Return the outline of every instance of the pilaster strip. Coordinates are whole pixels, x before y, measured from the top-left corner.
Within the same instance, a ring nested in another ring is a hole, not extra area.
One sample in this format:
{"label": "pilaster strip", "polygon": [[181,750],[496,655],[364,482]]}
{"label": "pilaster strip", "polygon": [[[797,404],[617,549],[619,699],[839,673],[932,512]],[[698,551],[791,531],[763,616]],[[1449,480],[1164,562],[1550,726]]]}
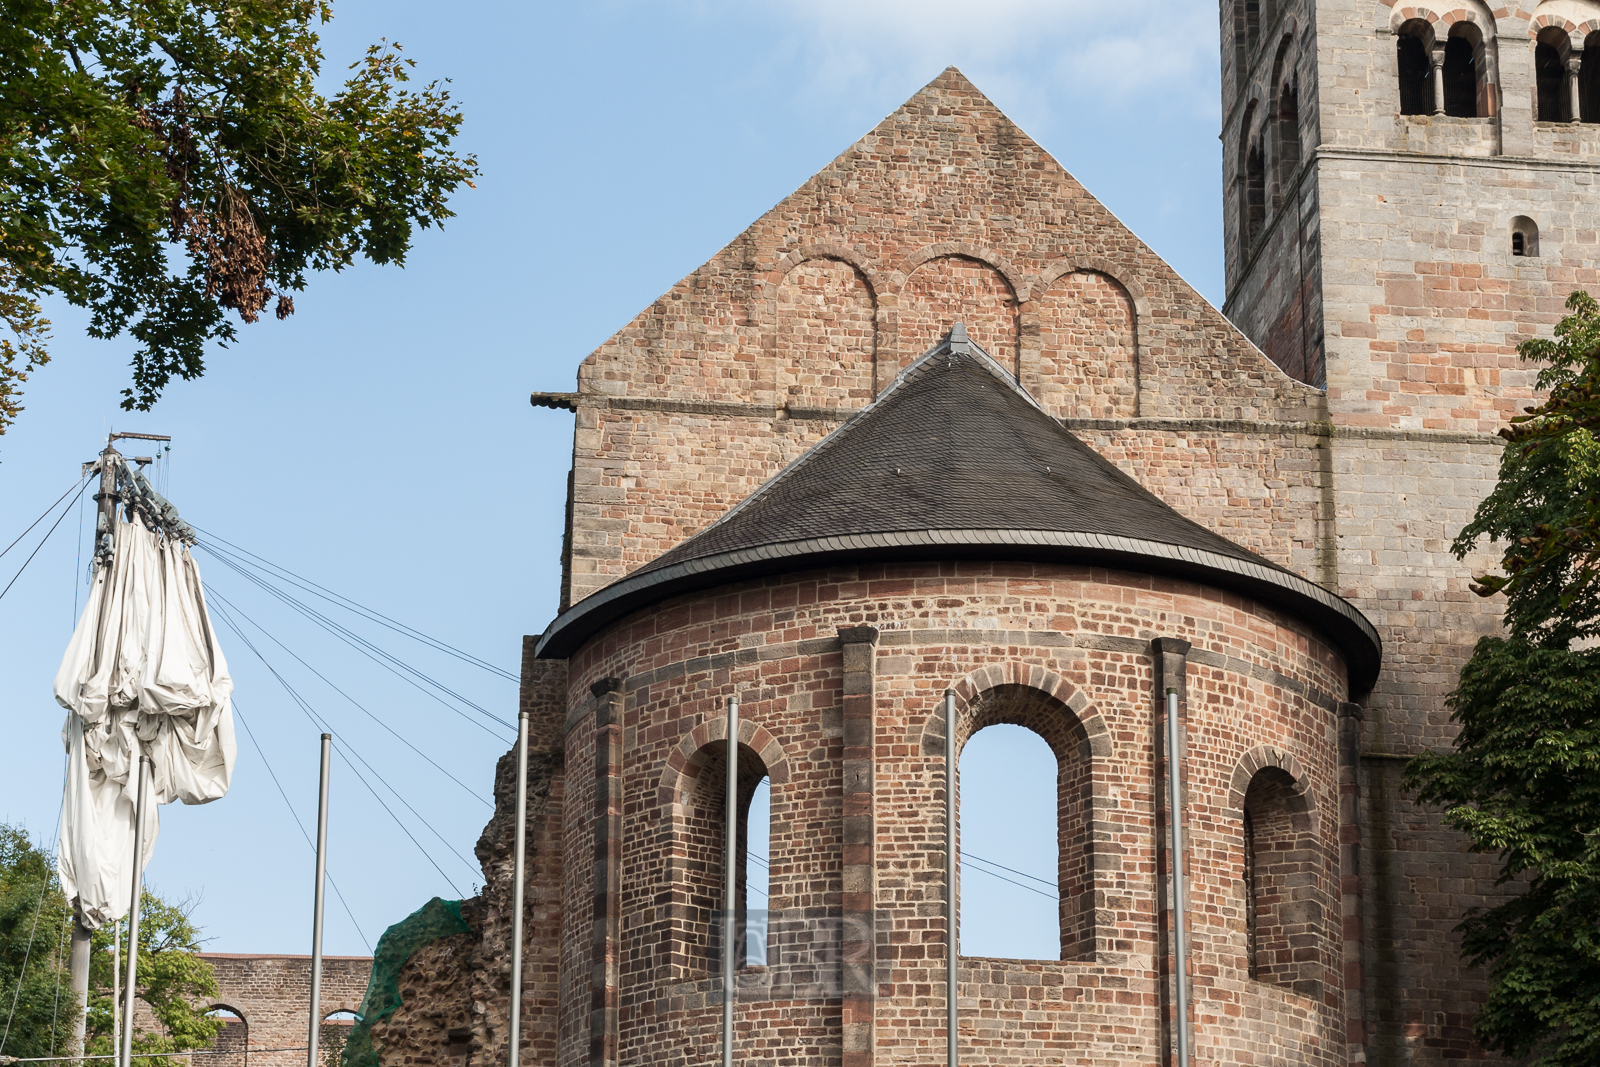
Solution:
{"label": "pilaster strip", "polygon": [[[1173,959],[1175,907],[1173,871],[1180,860],[1186,873],[1193,870],[1186,857],[1173,857],[1171,847],[1171,827],[1174,816],[1169,803],[1169,775],[1178,774],[1181,788],[1185,751],[1167,751],[1166,693],[1169,688],[1177,689],[1179,722],[1187,724],[1187,660],[1192,643],[1179,638],[1160,637],[1152,640],[1153,680],[1152,754],[1154,765],[1157,870],[1159,879],[1158,970],[1161,975],[1162,1006],[1161,1017],[1165,1048],[1164,1063],[1177,1064],[1179,1012],[1187,1013],[1190,1006],[1177,1004],[1176,968],[1189,962]],[[1185,852],[1192,851],[1187,823],[1184,824]],[[1188,737],[1186,728],[1180,736]]]}
{"label": "pilaster strip", "polygon": [[590,1067],[615,1067],[618,1060],[618,1019],[622,826],[622,791],[624,686],[622,679],[606,678],[590,686],[595,699],[595,776],[593,829],[594,845],[593,958],[590,1030]]}
{"label": "pilaster strip", "polygon": [[843,660],[843,938],[843,970],[842,1067],[871,1067],[874,1060],[876,981],[875,909],[876,897],[874,786],[875,770],[875,724],[874,717],[875,661],[878,630],[867,625],[839,629]]}
{"label": "pilaster strip", "polygon": [[1361,825],[1360,748],[1363,730],[1363,710],[1360,704],[1345,702],[1339,705],[1338,734],[1339,764],[1339,850],[1344,992],[1348,1062],[1353,1065],[1367,1063],[1365,1043],[1363,898],[1361,864]]}

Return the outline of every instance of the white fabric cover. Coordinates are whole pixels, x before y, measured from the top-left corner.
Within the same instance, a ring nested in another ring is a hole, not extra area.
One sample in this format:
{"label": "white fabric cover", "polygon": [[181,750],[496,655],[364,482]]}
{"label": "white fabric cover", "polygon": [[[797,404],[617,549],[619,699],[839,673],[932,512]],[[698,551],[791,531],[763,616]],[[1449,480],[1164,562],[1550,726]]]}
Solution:
{"label": "white fabric cover", "polygon": [[154,766],[146,807],[145,862],[149,860],[159,826],[156,806],[178,800],[195,805],[218,799],[228,791],[237,751],[230,701],[233,684],[208,618],[196,562],[181,543],[157,536],[140,523],[118,522],[112,564],[97,570],[91,592],[54,682],[56,700],[69,711],[61,736],[69,755],[57,865],[68,900],[78,897],[81,920],[91,930],[125,915],[130,905],[138,747],[151,756]]}

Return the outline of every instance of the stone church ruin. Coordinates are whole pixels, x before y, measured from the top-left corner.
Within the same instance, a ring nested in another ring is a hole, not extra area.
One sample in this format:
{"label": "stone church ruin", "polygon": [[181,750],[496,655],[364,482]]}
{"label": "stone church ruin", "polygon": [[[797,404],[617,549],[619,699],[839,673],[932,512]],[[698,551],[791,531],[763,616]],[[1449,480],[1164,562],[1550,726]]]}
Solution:
{"label": "stone church ruin", "polygon": [[[1448,545],[1495,479],[1499,428],[1533,393],[1515,344],[1551,331],[1568,292],[1600,282],[1595,176],[1600,167],[1600,3],[1430,7],[1366,0],[1222,0],[1223,150],[1228,301],[1214,309],[952,67],[586,357],[574,391],[532,397],[575,418],[560,602],[547,629],[525,641],[521,701],[531,720],[522,1061],[555,1067],[701,1064],[718,1056],[723,840],[727,698],[739,697],[738,803],[766,779],[772,807],[767,963],[738,974],[737,1061],[779,1067],[880,1067],[941,1062],[945,1048],[944,693],[954,691],[956,745],[995,722],[1033,729],[1059,764],[1059,959],[958,959],[964,1064],[1170,1064],[1182,1016],[1197,1064],[1447,1064],[1483,1058],[1470,1033],[1484,978],[1461,963],[1454,926],[1469,906],[1492,899],[1496,868],[1399,791],[1404,759],[1450,743],[1446,697],[1477,638],[1498,628],[1498,606],[1467,589],[1491,559],[1455,560]],[[473,929],[419,949],[401,973],[401,1009],[371,1029],[382,1064],[503,1064],[507,1051],[514,759],[496,769],[496,814],[478,845],[487,889],[461,909]],[[1187,959],[1174,958],[1171,874],[1186,875]],[[1169,752],[1163,734],[1166,690],[1176,689],[1184,742]],[[1172,818],[1182,818],[1184,855],[1167,847]],[[1165,800],[1178,774],[1182,811]]]}

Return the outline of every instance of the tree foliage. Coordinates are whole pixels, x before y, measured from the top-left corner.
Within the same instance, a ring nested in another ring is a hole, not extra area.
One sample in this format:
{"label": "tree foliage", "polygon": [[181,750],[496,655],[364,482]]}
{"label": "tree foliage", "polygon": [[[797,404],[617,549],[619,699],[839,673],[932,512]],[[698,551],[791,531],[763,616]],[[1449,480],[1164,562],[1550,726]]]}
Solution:
{"label": "tree foliage", "polygon": [[174,376],[189,379],[203,374],[205,345],[237,338],[230,312],[251,324],[273,303],[280,319],[294,311],[291,290],[303,289],[308,271],[344,268],[360,255],[376,263],[403,264],[414,231],[451,217],[446,198],[476,174],[476,161],[452,150],[463,116],[439,83],[407,89],[410,66],[396,43],[371,46],[338,92],[324,97],[315,87],[323,59],[315,27],[332,17],[326,0],[0,0],[0,319],[11,335],[0,342],[0,433],[16,417],[18,384],[49,356],[39,298],[53,292],[90,312],[90,335],[107,339],[126,333],[136,342],[132,386],[124,391],[124,408],[147,410]]}
{"label": "tree foliage", "polygon": [[[22,830],[0,823],[0,1013],[6,1012],[13,997],[18,1001],[1,1052],[10,1057],[61,1056],[72,1048],[71,1019],[78,1006],[66,969],[72,915],[50,856],[35,847]],[[160,1025],[157,1030],[135,1030],[134,1051],[140,1054],[174,1053],[210,1046],[223,1024],[205,1013],[217,989],[210,965],[197,955],[201,942],[186,904],[172,905],[147,890],[141,896],[137,995]],[[113,929],[105,926],[92,936],[90,962],[90,990],[85,1042],[88,1054],[113,1054]],[[188,1060],[155,1055],[139,1061],[145,1067],[186,1067]],[[122,924],[123,948],[126,952],[126,923]]]}
{"label": "tree foliage", "polygon": [[1488,969],[1492,990],[1475,1028],[1482,1044],[1517,1058],[1537,1054],[1545,1067],[1575,1067],[1600,1062],[1600,648],[1587,647],[1600,632],[1600,441],[1600,307],[1587,293],[1572,293],[1554,340],[1531,340],[1518,347],[1522,359],[1546,363],[1537,382],[1549,399],[1512,420],[1496,486],[1453,545],[1459,559],[1485,540],[1502,544],[1501,573],[1479,577],[1473,589],[1483,596],[1506,595],[1505,635],[1481,638],[1449,702],[1460,729],[1453,752],[1413,760],[1406,779],[1422,802],[1442,805],[1446,822],[1467,835],[1475,851],[1498,855],[1509,900],[1493,908],[1473,910],[1462,925],[1465,956]]}

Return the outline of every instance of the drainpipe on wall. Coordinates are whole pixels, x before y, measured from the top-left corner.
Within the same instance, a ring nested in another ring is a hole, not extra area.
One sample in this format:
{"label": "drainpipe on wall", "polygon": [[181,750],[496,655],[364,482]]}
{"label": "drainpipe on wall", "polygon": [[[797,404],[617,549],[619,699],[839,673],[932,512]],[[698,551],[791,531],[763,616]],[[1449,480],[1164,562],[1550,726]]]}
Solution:
{"label": "drainpipe on wall", "polygon": [[958,862],[957,813],[957,763],[954,690],[946,690],[944,699],[946,772],[945,789],[945,823],[946,857],[945,883],[947,934],[947,1067],[959,1067],[958,1009],[959,913],[957,894]]}
{"label": "drainpipe on wall", "polygon": [[1174,686],[1166,690],[1167,745],[1169,768],[1168,776],[1173,887],[1173,935],[1175,998],[1177,1003],[1176,1026],[1178,1067],[1188,1067],[1190,1044],[1186,964],[1186,897],[1183,868],[1182,805],[1181,765],[1179,756],[1182,751],[1181,725],[1178,714],[1178,692]]}
{"label": "drainpipe on wall", "polygon": [[722,977],[723,981],[722,1026],[722,1067],[733,1067],[733,1044],[736,914],[737,900],[736,869],[738,733],[738,698],[731,695],[727,701],[727,724],[725,817],[724,908]]}

